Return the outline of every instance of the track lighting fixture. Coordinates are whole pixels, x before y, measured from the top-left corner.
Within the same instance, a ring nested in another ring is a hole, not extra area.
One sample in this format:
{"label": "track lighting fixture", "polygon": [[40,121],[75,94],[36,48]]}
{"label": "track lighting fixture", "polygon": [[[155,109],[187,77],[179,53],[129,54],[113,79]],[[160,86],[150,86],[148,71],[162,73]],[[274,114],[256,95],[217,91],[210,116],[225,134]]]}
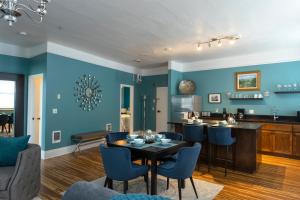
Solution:
{"label": "track lighting fixture", "polygon": [[198,42],[197,45],[197,50],[200,51],[203,49],[203,45],[206,44],[207,44],[210,49],[213,45],[213,44],[217,44],[218,47],[221,47],[223,45],[223,41],[226,40],[230,42],[228,43],[232,45],[235,44],[237,40],[241,38],[241,36],[239,35],[228,35],[230,36],[218,37],[214,37],[208,40],[209,41],[202,42]]}

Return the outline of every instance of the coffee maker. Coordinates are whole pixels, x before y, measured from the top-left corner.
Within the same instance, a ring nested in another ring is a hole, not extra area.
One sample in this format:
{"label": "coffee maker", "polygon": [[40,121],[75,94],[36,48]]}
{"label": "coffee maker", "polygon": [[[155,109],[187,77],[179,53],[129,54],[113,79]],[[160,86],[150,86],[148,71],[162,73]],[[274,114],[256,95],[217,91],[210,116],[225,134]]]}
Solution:
{"label": "coffee maker", "polygon": [[238,108],[237,111],[237,118],[240,119],[244,119],[245,115],[245,109],[243,108]]}

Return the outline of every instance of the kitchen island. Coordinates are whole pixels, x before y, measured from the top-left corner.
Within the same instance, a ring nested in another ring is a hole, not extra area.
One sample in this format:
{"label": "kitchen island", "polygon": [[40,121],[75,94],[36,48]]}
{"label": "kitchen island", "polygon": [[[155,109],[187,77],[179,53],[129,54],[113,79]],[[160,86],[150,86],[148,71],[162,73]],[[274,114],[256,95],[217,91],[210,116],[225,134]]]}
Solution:
{"label": "kitchen island", "polygon": [[[257,123],[243,122],[239,122],[233,125],[228,125],[232,130],[232,136],[236,138],[236,143],[230,148],[230,152],[227,158],[232,161],[232,169],[235,170],[250,173],[252,173],[256,171],[261,161],[261,157],[258,153],[261,144],[259,139],[261,131],[261,125]],[[212,158],[213,164],[220,165],[224,165],[223,159],[226,159],[226,147],[216,146],[212,148],[213,150]],[[203,142],[203,147],[201,151],[201,161],[207,161],[208,155],[208,141]],[[169,122],[170,125],[172,125],[176,132],[182,133],[184,122]],[[219,122],[216,120],[203,120],[204,131],[207,135],[207,126],[216,124]]]}

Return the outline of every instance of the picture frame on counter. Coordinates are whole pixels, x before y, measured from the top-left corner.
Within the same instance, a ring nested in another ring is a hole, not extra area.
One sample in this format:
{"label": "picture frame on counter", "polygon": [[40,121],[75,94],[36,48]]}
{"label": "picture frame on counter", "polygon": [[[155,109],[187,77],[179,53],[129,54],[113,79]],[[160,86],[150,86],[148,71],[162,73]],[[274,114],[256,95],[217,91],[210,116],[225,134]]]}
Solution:
{"label": "picture frame on counter", "polygon": [[212,104],[220,104],[222,102],[221,93],[211,93],[209,94],[208,95],[208,102]]}
{"label": "picture frame on counter", "polygon": [[246,72],[236,72],[235,75],[235,83],[236,91],[259,91],[260,89],[260,82],[261,76],[260,71],[250,71]]}

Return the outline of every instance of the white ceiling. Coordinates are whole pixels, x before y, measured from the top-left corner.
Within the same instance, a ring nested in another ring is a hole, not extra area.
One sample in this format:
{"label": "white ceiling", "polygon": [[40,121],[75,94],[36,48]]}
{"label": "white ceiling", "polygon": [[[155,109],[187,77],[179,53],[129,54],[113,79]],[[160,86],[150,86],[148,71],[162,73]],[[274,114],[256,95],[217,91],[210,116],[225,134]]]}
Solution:
{"label": "white ceiling", "polygon": [[[90,0],[86,1],[78,0],[52,0],[48,9],[48,13],[43,24],[35,24],[25,17],[19,18],[19,22],[12,27],[0,20],[0,42],[28,47],[49,41],[61,44],[128,65],[144,68],[160,66],[170,60],[181,62],[191,62],[269,51],[276,49],[300,47],[300,0],[215,0],[211,1],[207,0]],[[201,52],[196,51],[196,42],[208,40],[209,38],[229,34],[239,34],[243,37],[234,45],[224,44],[221,48],[215,47],[210,49],[206,48]],[[29,34],[25,36],[18,35],[18,31],[25,31]],[[142,59],[142,63],[136,63],[132,61],[138,58]],[[162,49],[166,47],[172,48],[172,51],[166,52]]]}

